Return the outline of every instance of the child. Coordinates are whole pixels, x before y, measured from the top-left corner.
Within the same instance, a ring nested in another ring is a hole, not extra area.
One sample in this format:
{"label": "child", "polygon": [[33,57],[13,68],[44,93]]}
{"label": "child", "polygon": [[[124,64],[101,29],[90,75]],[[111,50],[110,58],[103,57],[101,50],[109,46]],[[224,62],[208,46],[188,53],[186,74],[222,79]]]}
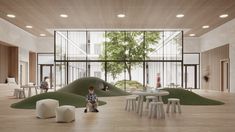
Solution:
{"label": "child", "polygon": [[100,112],[97,110],[98,100],[95,93],[94,92],[94,87],[92,86],[90,86],[88,90],[89,92],[87,96],[87,101],[86,110],[85,108],[84,112],[87,113],[87,109],[90,108],[92,108],[92,112]]}

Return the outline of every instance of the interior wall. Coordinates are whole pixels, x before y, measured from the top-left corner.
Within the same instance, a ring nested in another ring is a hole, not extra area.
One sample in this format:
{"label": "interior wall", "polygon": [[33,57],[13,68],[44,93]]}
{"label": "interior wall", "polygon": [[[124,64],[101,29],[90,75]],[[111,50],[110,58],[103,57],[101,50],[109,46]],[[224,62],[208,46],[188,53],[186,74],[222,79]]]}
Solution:
{"label": "interior wall", "polygon": [[200,45],[201,41],[200,43],[200,38],[196,37],[184,37],[184,53],[200,53],[201,49],[200,50]]}
{"label": "interior wall", "polygon": [[8,46],[0,44],[0,83],[5,83],[6,79],[8,76],[8,59],[9,61],[8,56],[8,48],[9,50]]}
{"label": "interior wall", "polygon": [[10,44],[17,47],[26,49],[32,51],[36,51],[37,49],[36,42],[35,42],[36,37],[20,28],[16,26],[1,18],[0,19],[0,41]]}
{"label": "interior wall", "polygon": [[37,64],[36,66],[37,62],[37,54],[34,52],[29,52],[29,82],[37,83],[36,82],[37,79],[36,78],[36,68]]}
{"label": "interior wall", "polygon": [[11,77],[15,77],[17,83],[18,81],[18,77],[19,73],[18,75],[19,60],[19,48],[17,47],[9,47],[9,53],[8,51],[9,55],[8,53],[9,59],[8,65],[9,63],[8,70],[8,76]]}
{"label": "interior wall", "polygon": [[[221,91],[220,78],[221,77],[220,72],[220,66],[221,60],[228,59],[229,59],[229,44],[209,50],[201,53],[201,69],[202,75],[201,73],[202,82],[201,80],[202,85],[202,89],[211,90]],[[205,81],[204,76],[208,76],[209,77],[209,81],[207,82]]]}
{"label": "interior wall", "polygon": [[40,37],[36,39],[37,48],[37,52],[40,53],[50,53],[54,52],[54,37]]}
{"label": "interior wall", "polygon": [[230,92],[235,92],[235,19],[232,20],[220,26],[209,32],[205,34],[201,37],[201,49],[202,51],[206,51],[217,47],[222,46],[226,44],[229,44],[229,50],[230,68]]}
{"label": "interior wall", "polygon": [[17,82],[18,79],[18,65],[19,61],[18,56],[18,48],[16,47],[12,47],[4,44],[0,44],[0,83],[5,83],[5,82],[8,76],[9,77],[15,77]]}

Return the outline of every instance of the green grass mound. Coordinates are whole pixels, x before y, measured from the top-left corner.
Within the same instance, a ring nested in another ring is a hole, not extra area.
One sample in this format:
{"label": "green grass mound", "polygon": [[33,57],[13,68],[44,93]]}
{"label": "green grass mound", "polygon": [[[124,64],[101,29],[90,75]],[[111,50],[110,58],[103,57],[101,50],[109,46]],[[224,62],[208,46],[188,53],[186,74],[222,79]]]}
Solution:
{"label": "green grass mound", "polygon": [[[85,97],[78,95],[69,93],[57,92],[47,92],[49,93],[45,93],[33,96],[25,99],[19,102],[15,103],[11,105],[12,108],[23,109],[35,109],[36,105],[36,103],[38,100],[47,99],[54,99],[59,101],[59,105],[72,105],[76,107],[85,107],[86,105],[86,101]],[[99,105],[103,105],[107,103],[104,102],[102,101],[99,101]]]}
{"label": "green grass mound", "polygon": [[163,96],[163,102],[166,103],[167,103],[167,99],[170,98],[178,98],[180,99],[180,103],[183,105],[223,105],[224,103],[219,101],[206,98],[199,95],[190,91],[185,90],[180,88],[165,88],[161,90],[165,90],[169,92],[169,95],[165,96]]}
{"label": "green grass mound", "polygon": [[[130,94],[116,87],[109,83],[108,83],[101,79],[94,77],[85,77],[87,78],[82,78],[78,79],[64,87],[57,91],[62,92],[64,92],[71,93],[83,96],[86,96],[88,94],[88,90],[89,86],[93,86],[95,89],[95,93],[100,97],[117,96],[123,96],[128,95]],[[108,90],[106,91],[103,90],[106,86]]]}
{"label": "green grass mound", "polygon": [[120,80],[122,81],[117,81],[114,86],[115,86],[121,89],[124,89],[125,85],[126,82],[126,88],[132,88],[139,89],[143,89],[143,84],[139,83],[141,82],[130,80]]}

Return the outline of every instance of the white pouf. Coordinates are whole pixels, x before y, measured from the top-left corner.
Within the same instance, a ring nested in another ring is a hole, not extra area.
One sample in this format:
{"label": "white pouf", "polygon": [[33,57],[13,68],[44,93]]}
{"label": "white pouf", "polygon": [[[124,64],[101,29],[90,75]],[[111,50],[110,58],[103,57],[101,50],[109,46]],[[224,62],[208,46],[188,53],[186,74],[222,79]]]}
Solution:
{"label": "white pouf", "polygon": [[56,108],[59,107],[59,102],[57,100],[51,99],[42,99],[44,100],[40,100],[36,102],[36,116],[39,118],[50,118],[55,117],[56,114],[55,113]]}
{"label": "white pouf", "polygon": [[66,123],[71,122],[75,120],[75,107],[73,106],[68,105],[64,105],[64,106],[57,107],[56,110],[56,122],[64,122]]}

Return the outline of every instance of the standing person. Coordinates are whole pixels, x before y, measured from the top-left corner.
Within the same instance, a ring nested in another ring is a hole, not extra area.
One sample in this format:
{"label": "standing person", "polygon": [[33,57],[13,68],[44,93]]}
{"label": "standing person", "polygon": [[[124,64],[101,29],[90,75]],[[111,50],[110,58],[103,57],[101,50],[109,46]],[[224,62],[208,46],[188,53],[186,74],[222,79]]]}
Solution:
{"label": "standing person", "polygon": [[41,82],[40,87],[42,89],[46,91],[47,92],[49,88],[49,85],[47,80],[50,78],[46,76],[45,78],[44,76],[44,80]]}
{"label": "standing person", "polygon": [[156,88],[160,88],[161,87],[160,78],[160,73],[157,73],[157,84]]}
{"label": "standing person", "polygon": [[86,114],[87,112],[88,107],[90,109],[92,109],[92,112],[99,112],[97,109],[98,104],[98,100],[96,94],[94,92],[94,87],[92,86],[90,86],[88,90],[89,92],[87,96],[85,97],[87,97],[86,99],[87,101],[86,108],[84,111]]}

